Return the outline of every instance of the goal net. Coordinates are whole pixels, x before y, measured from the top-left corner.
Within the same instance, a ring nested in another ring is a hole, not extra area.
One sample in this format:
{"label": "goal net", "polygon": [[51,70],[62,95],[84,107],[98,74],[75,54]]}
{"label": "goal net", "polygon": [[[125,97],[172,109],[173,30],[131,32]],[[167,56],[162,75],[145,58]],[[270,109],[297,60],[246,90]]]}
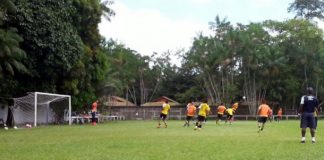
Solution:
{"label": "goal net", "polygon": [[71,124],[71,95],[64,95],[48,93],[38,92],[29,92],[27,96],[16,98],[14,98],[14,106],[13,115],[15,123],[19,125],[26,124],[32,124],[36,126],[40,124],[58,124],[67,123]]}

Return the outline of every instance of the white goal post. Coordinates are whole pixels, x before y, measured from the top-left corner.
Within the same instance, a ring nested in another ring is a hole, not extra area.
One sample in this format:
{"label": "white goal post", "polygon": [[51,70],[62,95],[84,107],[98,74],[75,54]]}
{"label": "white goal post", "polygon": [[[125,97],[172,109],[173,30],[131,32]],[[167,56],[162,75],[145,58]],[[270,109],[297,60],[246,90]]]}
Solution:
{"label": "white goal post", "polygon": [[61,123],[68,122],[70,126],[72,124],[71,113],[71,96],[69,95],[56,94],[52,93],[36,92],[29,92],[27,96],[17,98],[13,98],[14,100],[14,119],[17,124],[27,124],[32,123],[35,127],[39,124]]}

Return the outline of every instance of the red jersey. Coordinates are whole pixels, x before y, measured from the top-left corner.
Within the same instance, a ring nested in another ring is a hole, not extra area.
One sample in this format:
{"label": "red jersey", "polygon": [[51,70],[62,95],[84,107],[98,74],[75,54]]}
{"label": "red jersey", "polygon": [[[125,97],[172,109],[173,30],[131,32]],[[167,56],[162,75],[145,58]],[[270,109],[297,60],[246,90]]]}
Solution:
{"label": "red jersey", "polygon": [[92,105],[92,112],[97,112],[97,102],[94,102]]}

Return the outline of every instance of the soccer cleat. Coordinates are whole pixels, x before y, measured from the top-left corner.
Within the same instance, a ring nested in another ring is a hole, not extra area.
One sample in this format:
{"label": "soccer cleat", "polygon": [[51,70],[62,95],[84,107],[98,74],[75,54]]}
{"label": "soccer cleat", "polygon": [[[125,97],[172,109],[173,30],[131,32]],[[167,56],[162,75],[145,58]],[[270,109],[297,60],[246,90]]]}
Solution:
{"label": "soccer cleat", "polygon": [[157,128],[160,128],[160,126],[157,126]]}
{"label": "soccer cleat", "polygon": [[316,143],[316,141],[314,140],[312,140],[312,143]]}
{"label": "soccer cleat", "polygon": [[165,125],[165,128],[167,128],[167,125]]}
{"label": "soccer cleat", "polygon": [[302,140],[301,143],[305,143],[305,140]]}

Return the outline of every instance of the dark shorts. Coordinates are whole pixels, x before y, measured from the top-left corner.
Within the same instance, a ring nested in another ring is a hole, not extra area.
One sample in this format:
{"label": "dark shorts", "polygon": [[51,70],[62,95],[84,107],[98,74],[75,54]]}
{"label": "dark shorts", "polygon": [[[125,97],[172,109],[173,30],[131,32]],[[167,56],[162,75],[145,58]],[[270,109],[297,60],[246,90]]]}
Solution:
{"label": "dark shorts", "polygon": [[198,121],[204,122],[202,121],[205,121],[206,117],[198,115],[198,119],[197,117]]}
{"label": "dark shorts", "polygon": [[192,120],[193,118],[193,116],[187,116],[186,119],[188,121]]}
{"label": "dark shorts", "polygon": [[223,114],[219,114],[217,115],[218,119],[222,119],[223,118]]}
{"label": "dark shorts", "polygon": [[258,120],[259,123],[266,123],[266,122],[268,118],[269,117],[259,117]]}
{"label": "dark shorts", "polygon": [[306,127],[312,128],[316,128],[315,117],[314,118],[314,113],[302,113],[301,116],[301,120],[300,127],[303,128],[308,128]]}
{"label": "dark shorts", "polygon": [[92,118],[91,117],[92,123],[96,122],[97,124],[98,120],[96,117],[96,112],[91,112]]}
{"label": "dark shorts", "polygon": [[162,113],[160,115],[160,119],[165,120],[167,117],[167,115]]}

